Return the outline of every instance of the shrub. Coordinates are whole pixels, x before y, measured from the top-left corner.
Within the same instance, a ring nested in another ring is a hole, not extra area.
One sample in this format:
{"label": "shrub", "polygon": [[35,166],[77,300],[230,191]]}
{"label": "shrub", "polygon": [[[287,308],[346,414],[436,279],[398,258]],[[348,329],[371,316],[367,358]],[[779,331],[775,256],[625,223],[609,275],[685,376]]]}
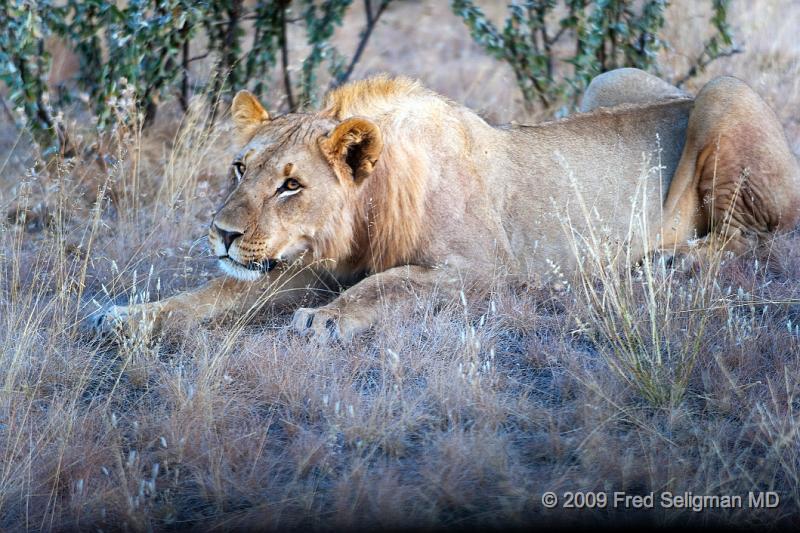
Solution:
{"label": "shrub", "polygon": [[[626,0],[513,0],[508,8],[508,14],[502,30],[498,29],[471,0],[452,0],[452,9],[467,25],[474,40],[493,56],[508,63],[512,68],[526,102],[540,101],[547,108],[566,98],[575,102],[593,77],[603,72],[622,67],[634,67],[646,70],[654,70],[658,52],[668,45],[660,34],[665,24],[664,12],[670,3],[666,0],[648,0],[641,2]],[[737,52],[727,20],[727,8],[730,0],[712,0],[713,15],[710,21],[714,30],[712,37],[704,43],[703,51],[695,60],[686,75],[672,80],[680,85],[716,58]],[[572,70],[560,68],[560,64],[570,65]]]}
{"label": "shrub", "polygon": [[[259,0],[251,4],[240,0],[131,0],[123,5],[107,0],[67,0],[63,2],[11,0],[0,15],[0,78],[9,89],[8,99],[15,108],[22,108],[22,115],[38,143],[50,151],[69,148],[65,133],[54,118],[53,108],[73,100],[74,88],[82,91],[90,102],[101,130],[111,123],[115,99],[119,98],[124,79],[133,86],[147,125],[154,118],[160,101],[169,94],[176,95],[186,111],[191,94],[190,65],[198,60],[210,57],[215,63],[207,84],[197,84],[196,89],[209,95],[213,104],[209,118],[213,124],[219,99],[234,89],[249,88],[262,95],[268,90],[274,94],[276,88],[270,86],[270,75],[280,59],[282,71],[282,88],[289,108],[293,109],[313,103],[317,97],[319,68],[326,59],[333,86],[342,83],[350,76],[377,22],[391,0],[365,0],[366,18],[354,56],[348,59],[330,44],[331,37],[352,4],[352,0]],[[51,104],[46,83],[51,61],[44,43],[53,36],[64,40],[78,56],[81,65],[72,86],[61,88],[59,100]],[[304,60],[300,82],[290,79],[287,24],[304,24],[310,52]],[[245,30],[253,27],[252,42]]]}

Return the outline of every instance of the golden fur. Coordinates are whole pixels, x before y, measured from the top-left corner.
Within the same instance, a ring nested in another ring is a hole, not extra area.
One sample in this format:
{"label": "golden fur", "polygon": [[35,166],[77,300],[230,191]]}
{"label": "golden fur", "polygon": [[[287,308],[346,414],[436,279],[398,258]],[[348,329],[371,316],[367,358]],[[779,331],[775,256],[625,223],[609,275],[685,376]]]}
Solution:
{"label": "golden fur", "polygon": [[[427,292],[448,300],[466,285],[486,285],[498,268],[515,277],[542,283],[572,272],[594,245],[620,242],[634,257],[660,249],[687,251],[690,239],[703,238],[693,249],[743,249],[774,231],[792,228],[800,218],[800,173],[775,116],[757,95],[738,79],[722,78],[708,84],[693,101],[646,77],[630,72],[602,79],[591,93],[591,112],[530,127],[492,127],[474,113],[405,78],[379,77],[347,85],[331,93],[321,111],[271,118],[252,95],[241,91],[233,101],[232,117],[246,145],[234,161],[232,190],[213,220],[209,234],[211,247],[232,279],[221,278],[198,290],[147,306],[154,314],[182,310],[204,318],[245,310],[264,301],[293,305],[318,287],[351,286],[324,307],[297,309],[291,325],[318,338],[351,336],[371,326],[381,307]],[[641,103],[621,106],[614,79]],[[650,103],[635,91],[636,84],[653,93]],[[111,316],[128,316],[132,308],[115,308]]]}
{"label": "golden fur", "polygon": [[376,174],[361,193],[355,206],[357,220],[369,220],[369,224],[358,228],[354,236],[359,257],[357,261],[359,267],[375,272],[397,265],[413,261],[420,240],[423,236],[423,213],[426,193],[426,164],[419,151],[418,141],[413,138],[418,132],[414,131],[416,108],[424,108],[429,112],[438,112],[443,103],[438,96],[424,89],[416,82],[406,78],[391,79],[381,76],[342,87],[330,93],[320,114],[338,121],[355,116],[377,117],[386,116],[377,123],[383,127],[385,141],[383,152],[375,169]]}

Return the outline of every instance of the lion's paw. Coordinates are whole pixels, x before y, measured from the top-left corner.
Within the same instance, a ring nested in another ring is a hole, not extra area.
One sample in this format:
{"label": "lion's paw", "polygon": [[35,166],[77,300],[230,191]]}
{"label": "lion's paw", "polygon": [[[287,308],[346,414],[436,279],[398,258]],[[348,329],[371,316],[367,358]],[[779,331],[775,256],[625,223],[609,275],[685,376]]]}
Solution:
{"label": "lion's paw", "polygon": [[139,305],[131,306],[125,306],[111,305],[92,314],[86,320],[86,328],[92,336],[99,338],[108,338],[121,335],[146,334],[151,332],[155,323],[156,310],[150,310]]}
{"label": "lion's paw", "polygon": [[106,337],[111,335],[118,331],[129,315],[127,306],[123,306],[111,305],[111,306],[101,309],[93,313],[86,320],[85,324],[87,331],[97,337]]}
{"label": "lion's paw", "polygon": [[323,308],[299,308],[294,313],[290,326],[294,331],[312,338],[321,343],[326,343],[333,340],[349,341],[356,335],[365,331],[369,328],[369,324],[356,318],[342,314],[338,309]]}

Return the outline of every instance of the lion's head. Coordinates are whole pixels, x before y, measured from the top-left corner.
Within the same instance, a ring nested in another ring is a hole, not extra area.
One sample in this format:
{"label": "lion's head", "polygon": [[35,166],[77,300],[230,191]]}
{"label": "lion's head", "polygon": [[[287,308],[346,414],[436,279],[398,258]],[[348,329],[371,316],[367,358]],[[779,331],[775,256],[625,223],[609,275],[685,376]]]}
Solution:
{"label": "lion's head", "polygon": [[215,214],[209,232],[211,249],[219,258],[221,267],[228,275],[245,280],[254,280],[279,265],[302,261],[340,260],[347,256],[353,243],[356,197],[372,173],[383,147],[381,134],[377,124],[365,118],[353,117],[341,121],[318,114],[291,114],[273,119],[251,93],[242,90],[233,100],[232,115],[238,133],[247,143],[235,158],[230,168],[231,190],[222,206]]}

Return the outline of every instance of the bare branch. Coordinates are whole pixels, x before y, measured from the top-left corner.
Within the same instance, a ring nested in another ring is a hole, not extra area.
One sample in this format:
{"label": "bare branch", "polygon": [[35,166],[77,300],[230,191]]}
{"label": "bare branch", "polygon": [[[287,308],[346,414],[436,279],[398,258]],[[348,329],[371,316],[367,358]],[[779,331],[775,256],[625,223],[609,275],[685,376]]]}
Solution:
{"label": "bare branch", "polygon": [[209,56],[211,52],[207,51],[206,53],[195,56],[188,59],[187,62],[192,62],[203,59]]}
{"label": "bare branch", "polygon": [[674,85],[679,88],[683,86],[687,81],[697,75],[698,73],[703,71],[706,67],[719,58],[729,57],[743,52],[743,49],[739,47],[735,47],[710,57],[703,59],[703,54],[699,57],[685,75],[674,82]]}
{"label": "bare branch", "polygon": [[355,52],[348,67],[344,73],[331,81],[330,88],[335,88],[346,82],[350,77],[356,65],[360,59],[372,33],[379,19],[386,9],[391,0],[382,0],[375,14],[373,16],[371,0],[364,0],[366,24]]}
{"label": "bare branch", "polygon": [[280,35],[281,59],[284,83],[289,109],[291,111],[295,109],[295,103],[293,95],[291,78],[288,68],[289,59],[288,54],[288,48],[286,34],[287,21],[285,15],[285,9],[281,11],[281,28]]}

